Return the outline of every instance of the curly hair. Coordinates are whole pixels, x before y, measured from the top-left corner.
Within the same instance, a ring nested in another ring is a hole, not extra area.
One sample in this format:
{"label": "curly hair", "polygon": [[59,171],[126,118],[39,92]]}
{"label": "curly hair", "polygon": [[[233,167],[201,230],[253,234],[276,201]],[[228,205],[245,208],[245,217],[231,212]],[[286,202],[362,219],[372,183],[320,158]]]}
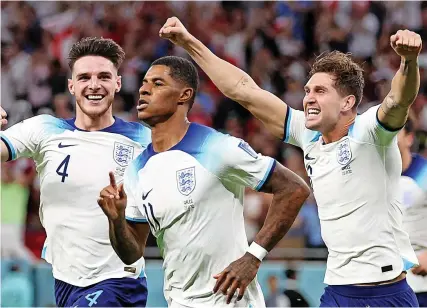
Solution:
{"label": "curly hair", "polygon": [[332,52],[324,53],[318,56],[312,66],[309,76],[310,79],[315,73],[321,73],[321,72],[330,74],[334,76],[335,86],[338,92],[343,95],[354,95],[356,99],[355,108],[362,101],[363,91],[365,85],[364,76],[364,72],[361,66],[350,58],[352,57],[348,52],[347,54],[337,51]]}

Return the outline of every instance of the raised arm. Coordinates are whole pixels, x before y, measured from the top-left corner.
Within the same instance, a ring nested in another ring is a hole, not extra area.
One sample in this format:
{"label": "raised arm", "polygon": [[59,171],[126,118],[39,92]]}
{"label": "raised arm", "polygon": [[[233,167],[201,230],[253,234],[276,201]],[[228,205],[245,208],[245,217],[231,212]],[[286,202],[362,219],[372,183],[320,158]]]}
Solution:
{"label": "raised arm", "polygon": [[284,123],[287,110],[287,105],[283,101],[273,94],[260,88],[248,74],[242,70],[223,60],[214,54],[201,42],[187,31],[181,22],[175,16],[167,20],[164,26],[160,29],[159,34],[162,37],[168,39],[176,45],[184,48],[193,59],[209,77],[224,95],[237,102],[249,111],[264,124],[271,133],[282,140],[284,131]]}
{"label": "raised arm", "polygon": [[383,126],[390,130],[396,130],[402,128],[406,122],[409,110],[418,93],[420,85],[420,76],[418,64],[418,56],[422,47],[422,43],[420,35],[408,30],[399,30],[396,34],[391,36],[390,41],[392,47],[401,58],[401,63],[400,67],[392,81],[391,90],[382,103],[378,111],[378,119]]}
{"label": "raised arm", "polygon": [[100,192],[100,196],[98,199],[98,203],[109,220],[109,229],[110,241],[113,248],[119,257],[125,264],[129,265],[140,259],[143,255],[146,243],[150,230],[148,224],[144,223],[130,223],[125,218],[125,210],[127,202],[127,196],[121,183],[117,188],[114,175],[111,171],[110,174],[110,185],[106,187]]}

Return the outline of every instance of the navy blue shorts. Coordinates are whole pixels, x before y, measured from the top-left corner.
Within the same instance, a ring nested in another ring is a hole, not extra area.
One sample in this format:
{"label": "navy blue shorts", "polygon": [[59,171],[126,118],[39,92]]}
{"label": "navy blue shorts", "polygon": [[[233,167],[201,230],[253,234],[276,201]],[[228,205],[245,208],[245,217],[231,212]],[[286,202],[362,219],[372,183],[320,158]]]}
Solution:
{"label": "navy blue shorts", "polygon": [[321,298],[321,302],[320,307],[419,307],[416,295],[407,283],[406,279],[390,284],[375,286],[354,286],[350,285],[338,286],[335,285],[326,287],[324,293]]}
{"label": "navy blue shorts", "polygon": [[420,307],[427,307],[427,292],[422,292],[420,293],[416,293],[416,294],[419,304]]}
{"label": "navy blue shorts", "polygon": [[141,277],[137,279],[127,278],[108,279],[87,287],[77,287],[56,279],[55,280],[55,294],[56,302],[58,307],[142,307],[146,306],[148,292],[147,290],[146,277]]}

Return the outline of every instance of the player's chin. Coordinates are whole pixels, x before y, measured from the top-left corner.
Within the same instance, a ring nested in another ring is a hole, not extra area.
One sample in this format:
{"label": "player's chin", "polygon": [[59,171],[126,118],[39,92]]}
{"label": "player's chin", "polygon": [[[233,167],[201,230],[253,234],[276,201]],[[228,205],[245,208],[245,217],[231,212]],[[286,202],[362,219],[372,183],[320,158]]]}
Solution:
{"label": "player's chin", "polygon": [[321,128],[322,124],[321,118],[319,117],[315,119],[306,118],[305,122],[305,126],[307,129],[314,130],[319,130]]}

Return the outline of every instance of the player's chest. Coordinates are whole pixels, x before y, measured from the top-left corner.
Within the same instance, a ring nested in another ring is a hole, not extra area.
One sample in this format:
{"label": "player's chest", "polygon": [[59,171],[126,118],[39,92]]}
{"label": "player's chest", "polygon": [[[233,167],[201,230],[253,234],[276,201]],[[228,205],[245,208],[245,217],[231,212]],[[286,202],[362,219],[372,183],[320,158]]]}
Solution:
{"label": "player's chest", "polygon": [[[149,165],[139,172],[138,186],[136,190],[136,194],[137,202],[141,211],[153,222],[155,231],[157,231],[173,223],[188,214],[197,216],[202,210],[204,197],[205,199],[215,183],[215,178],[200,165],[196,162],[191,160],[167,161],[160,165]],[[158,227],[154,224],[158,222]]]}
{"label": "player's chest", "polygon": [[93,186],[104,178],[108,181],[108,172],[113,171],[119,180],[122,178],[127,167],[134,157],[140,153],[141,149],[139,145],[130,141],[123,139],[106,138],[102,139],[90,138],[83,136],[71,136],[54,137],[47,141],[43,145],[41,153],[40,172],[44,181],[51,184],[58,183],[67,186],[82,187]]}

